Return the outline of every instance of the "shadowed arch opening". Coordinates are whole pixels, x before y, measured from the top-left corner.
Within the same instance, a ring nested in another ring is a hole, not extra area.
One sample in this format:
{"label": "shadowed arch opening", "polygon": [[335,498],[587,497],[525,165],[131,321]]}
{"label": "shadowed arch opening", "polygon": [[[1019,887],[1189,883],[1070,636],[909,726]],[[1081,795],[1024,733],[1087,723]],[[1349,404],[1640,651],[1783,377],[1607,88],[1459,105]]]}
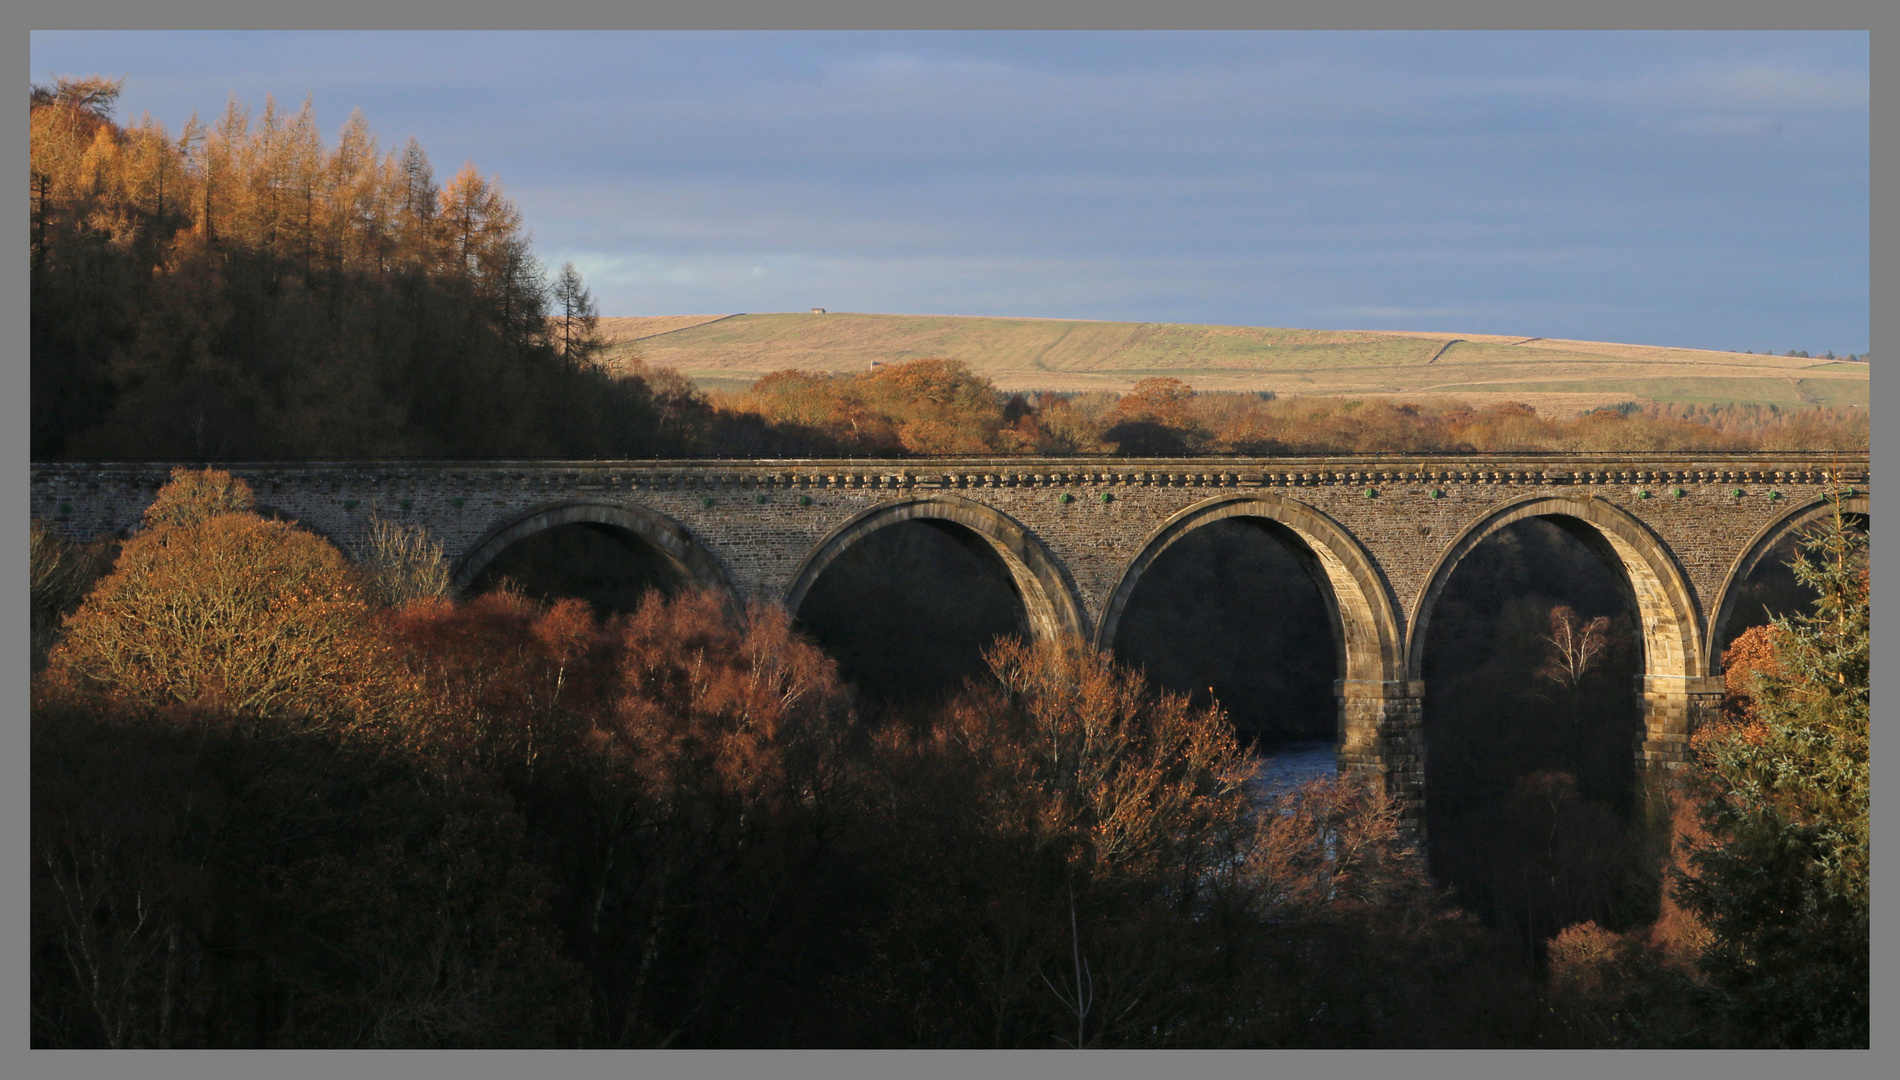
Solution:
{"label": "shadowed arch opening", "polygon": [[[1806,531],[1831,519],[1837,511],[1837,501],[1825,497],[1796,508],[1755,535],[1732,566],[1717,595],[1708,626],[1707,670],[1712,674],[1722,673],[1722,654],[1741,633],[1753,626],[1764,625],[1775,618],[1807,612],[1817,598],[1813,591],[1800,584],[1788,565],[1797,553],[1799,540]],[[1839,498],[1838,511],[1851,529],[1869,530],[1869,504],[1865,494]]]}
{"label": "shadowed arch opening", "polygon": [[797,569],[785,601],[801,627],[838,659],[845,676],[872,698],[887,704],[919,705],[955,689],[965,676],[982,671],[981,651],[1000,634],[1045,638],[1081,633],[1081,610],[1058,564],[1033,534],[997,510],[955,496],[939,495],[884,503],[854,516],[820,542]]}
{"label": "shadowed arch opening", "polygon": [[1587,543],[1607,545],[1607,554],[1626,574],[1638,606],[1646,677],[1700,677],[1707,674],[1698,610],[1682,570],[1661,540],[1637,519],[1606,501],[1592,497],[1531,496],[1504,505],[1469,525],[1441,556],[1415,604],[1406,653],[1407,678],[1422,679],[1425,641],[1435,606],[1460,562],[1488,538],[1513,523],[1530,518],[1569,519],[1558,524]]}
{"label": "shadowed arch opening", "polygon": [[504,578],[529,596],[544,600],[565,597],[584,599],[600,614],[632,611],[648,591],[657,589],[670,594],[688,586],[727,590],[726,574],[684,527],[666,515],[633,504],[586,501],[544,504],[495,526],[460,559],[452,571],[452,586],[457,595],[477,594],[500,586]]}
{"label": "shadowed arch opening", "polygon": [[1694,607],[1675,559],[1643,525],[1600,500],[1534,496],[1499,507],[1470,525],[1443,553],[1420,599],[1408,651],[1408,671],[1422,682],[1427,857],[1431,872],[1488,922],[1511,935],[1534,961],[1542,941],[1565,926],[1591,919],[1614,929],[1653,917],[1660,893],[1646,839],[1637,752],[1661,721],[1646,674],[1677,685],[1701,673]]}
{"label": "shadowed arch opening", "polygon": [[1151,562],[1132,590],[1108,645],[1120,661],[1142,668],[1155,685],[1188,696],[1198,707],[1218,699],[1242,739],[1271,755],[1309,753],[1330,768],[1340,719],[1335,685],[1345,662],[1338,612],[1325,571],[1308,545],[1292,530],[1269,517],[1233,516],[1206,522],[1180,536]]}
{"label": "shadowed arch opening", "polygon": [[1385,684],[1402,678],[1399,626],[1389,594],[1369,555],[1350,533],[1322,513],[1302,503],[1268,492],[1212,498],[1179,511],[1154,531],[1126,567],[1106,609],[1096,636],[1098,646],[1111,647],[1118,635],[1126,609],[1142,579],[1167,550],[1201,527],[1232,519],[1258,519],[1277,538],[1299,542],[1295,552],[1316,582],[1323,579],[1327,587],[1320,590],[1337,634],[1336,656],[1340,677],[1349,682]]}
{"label": "shadowed arch opening", "polygon": [[[1224,694],[1218,682],[1210,683],[1236,720],[1294,723],[1241,734],[1257,736],[1270,755],[1268,773],[1285,764],[1292,782],[1374,752],[1381,733],[1377,723],[1349,720],[1367,701],[1403,696],[1401,639],[1390,592],[1363,547],[1342,527],[1314,508],[1271,492],[1224,495],[1195,504],[1173,515],[1149,536],[1112,593],[1095,640],[1127,661],[1145,663],[1140,638],[1159,629],[1139,607],[1152,602],[1152,593],[1177,586],[1202,594],[1176,597],[1168,605],[1181,611],[1184,632],[1197,601],[1214,621],[1227,623],[1235,609],[1257,604],[1254,619],[1275,622],[1246,636],[1262,647],[1252,661],[1261,669],[1298,667],[1300,670],[1256,671],[1253,678],[1230,678]],[[1199,681],[1224,658],[1211,654],[1245,652],[1250,642],[1225,641],[1218,650],[1208,650],[1214,664],[1201,666],[1192,657],[1170,676],[1165,655],[1152,676]],[[1193,560],[1252,562],[1255,572],[1267,572],[1247,587],[1207,579],[1209,566],[1192,566]],[[1276,681],[1283,699],[1271,703],[1244,701],[1242,695],[1275,692],[1263,684]],[[1302,639],[1294,646],[1284,640],[1289,633]],[[1181,642],[1164,650],[1179,657]]]}

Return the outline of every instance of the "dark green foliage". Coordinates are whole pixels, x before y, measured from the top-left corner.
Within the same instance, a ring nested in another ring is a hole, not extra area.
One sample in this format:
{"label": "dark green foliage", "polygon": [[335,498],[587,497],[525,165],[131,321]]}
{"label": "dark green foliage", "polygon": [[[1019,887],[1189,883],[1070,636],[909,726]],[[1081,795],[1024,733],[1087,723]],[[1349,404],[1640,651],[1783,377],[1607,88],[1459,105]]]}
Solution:
{"label": "dark green foliage", "polygon": [[1717,992],[1714,1008],[1749,1044],[1765,1046],[1867,1046],[1869,1038],[1869,590],[1865,534],[1837,518],[1808,539],[1794,565],[1795,578],[1819,595],[1813,614],[1776,619],[1772,669],[1753,676],[1752,706],[1740,721],[1709,728],[1698,737],[1695,789],[1710,840],[1692,856],[1693,870],[1678,885],[1678,895],[1707,925],[1716,940],[1703,959]]}
{"label": "dark green foliage", "polygon": [[[1794,566],[1801,549],[1802,536],[1790,535],[1775,545],[1747,578],[1736,585],[1726,621],[1719,629],[1718,645],[1724,648],[1732,644],[1750,627],[1764,625],[1773,621],[1812,613],[1818,596],[1813,587],[1796,577]],[[1864,533],[1867,529],[1866,518],[1849,513],[1844,519],[1847,526]]]}

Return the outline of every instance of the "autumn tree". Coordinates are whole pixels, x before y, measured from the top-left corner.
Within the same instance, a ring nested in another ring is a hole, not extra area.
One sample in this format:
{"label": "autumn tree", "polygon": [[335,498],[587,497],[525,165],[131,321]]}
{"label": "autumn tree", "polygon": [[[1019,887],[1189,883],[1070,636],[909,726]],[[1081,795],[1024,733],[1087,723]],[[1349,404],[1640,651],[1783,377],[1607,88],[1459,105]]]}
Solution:
{"label": "autumn tree", "polygon": [[[1383,788],[1347,777],[1262,804],[1248,789],[1255,766],[1219,708],[1197,708],[1075,641],[998,644],[985,675],[921,725],[865,731],[834,663],[795,631],[788,613],[705,592],[649,596],[635,613],[601,618],[575,599],[544,603],[505,589],[463,601],[369,585],[381,572],[344,564],[319,538],[261,518],[237,477],[206,470],[177,474],[111,572],[86,599],[33,690],[34,1042],[50,1046],[1277,1045],[1471,1043],[1521,1036],[1518,1014],[1462,1016],[1498,952],[1471,920],[1456,917],[1424,877]],[[422,536],[383,530],[393,558],[441,563]]]}
{"label": "autumn tree", "polygon": [[989,676],[973,682],[928,728],[883,730],[862,789],[870,814],[850,842],[880,869],[868,964],[839,979],[855,1009],[911,1046],[1227,1046],[1464,1044],[1521,1035],[1528,1014],[1509,1007],[1507,1023],[1459,1017],[1443,1005],[1447,980],[1474,987],[1510,975],[1509,959],[1474,921],[1455,914],[1428,881],[1382,788],[1348,778],[1316,784],[1276,800],[1258,800],[1247,781],[1256,767],[1220,711],[1153,690],[1143,676],[1073,641],[1027,644],[1010,639],[991,650]]}
{"label": "autumn tree", "polygon": [[[651,595],[635,614],[602,623],[575,600],[544,606],[515,594],[494,593],[463,604],[425,601],[392,613],[391,629],[436,702],[433,742],[450,747],[502,775],[527,818],[534,857],[560,883],[555,905],[573,957],[589,974],[592,999],[589,1039],[598,1046],[709,1045],[774,1027],[774,1017],[753,1006],[786,990],[777,973],[802,970],[825,941],[828,915],[826,820],[838,811],[839,749],[851,703],[831,661],[791,632],[789,618],[778,608],[735,610],[721,594]],[[777,1021],[794,1021],[800,1011],[779,1009]]]}
{"label": "autumn tree", "polygon": [[112,570],[67,622],[65,638],[50,656],[44,679],[77,692],[155,704],[214,703],[250,715],[331,717],[371,712],[387,706],[387,664],[370,626],[359,576],[334,547],[291,524],[249,514],[250,492],[242,482],[215,471],[194,474],[181,469],[148,510],[145,528],[124,544]]}
{"label": "autumn tree", "polygon": [[993,385],[957,360],[922,359],[879,366],[855,380],[859,398],[891,420],[904,452],[920,455],[977,454],[996,450],[1005,441],[1002,402]]}
{"label": "autumn tree", "polygon": [[[841,453],[885,456],[1060,452],[1064,444],[1044,430],[1025,400],[1011,402],[987,380],[960,361],[927,358],[882,364],[857,375],[824,375],[795,371],[775,372],[760,379],[747,394],[730,403],[738,414],[758,416],[779,430],[758,441],[786,446],[780,453]],[[727,426],[737,436],[759,438],[735,424]]]}
{"label": "autumn tree", "polygon": [[854,375],[769,378],[718,410],[674,373],[630,362],[607,369],[573,360],[599,358],[590,297],[574,272],[546,280],[517,206],[470,162],[442,182],[416,139],[385,150],[357,113],[327,145],[315,127],[313,102],[288,111],[268,97],[257,115],[232,96],[215,116],[193,116],[175,136],[150,118],[123,125],[111,117],[121,84],[113,80],[60,78],[32,89],[30,162],[33,452],[36,457],[200,460],[284,457],[529,456],[1068,454],[1427,452],[1865,446],[1866,411],[1739,406],[1693,414],[1673,405],[1622,406],[1570,419],[1540,416],[1522,404],[1480,408],[1198,392],[1175,379],[1150,379],[1102,404],[1085,395],[1006,396],[954,358],[893,362]]}
{"label": "autumn tree", "polygon": [[109,569],[116,554],[116,544],[106,537],[87,544],[75,543],[59,535],[52,524],[35,519],[30,525],[30,626],[33,670],[37,671],[43,664],[48,651],[58,639],[64,618],[77,609],[103,574]]}
{"label": "autumn tree", "polygon": [[1795,563],[1798,574],[1822,594],[1814,613],[1748,629],[1724,650],[1723,668],[1728,690],[1722,713],[1692,737],[1698,765],[1684,791],[1670,791],[1674,812],[1670,873],[1674,886],[1655,925],[1617,933],[1591,922],[1570,927],[1550,942],[1551,994],[1562,1030],[1575,1046],[1866,1046],[1867,1040],[1866,619],[1865,534],[1839,520],[1806,537]]}
{"label": "autumn tree", "polygon": [[1506,937],[1486,928],[1433,881],[1400,820],[1400,806],[1377,776],[1347,774],[1315,780],[1262,802],[1234,891],[1225,899],[1252,917],[1244,920],[1221,908],[1233,938],[1219,952],[1239,960],[1215,969],[1227,980],[1207,1003],[1226,1002],[1240,1044],[1253,1046],[1382,1047],[1536,1045],[1543,1025],[1532,987]]}
{"label": "autumn tree", "polygon": [[1116,404],[1111,422],[1102,435],[1103,440],[1117,445],[1119,453],[1131,456],[1169,456],[1190,453],[1198,449],[1203,433],[1191,418],[1190,405],[1194,396],[1192,387],[1180,380],[1166,377],[1155,377],[1142,380]]}
{"label": "autumn tree", "polygon": [[441,544],[431,537],[426,527],[419,525],[405,526],[380,517],[372,517],[367,544],[360,561],[370,599],[384,606],[400,606],[411,601],[446,597],[450,590],[449,566]]}
{"label": "autumn tree", "polygon": [[191,120],[176,140],[149,118],[126,128],[109,117],[116,85],[97,80],[64,80],[34,90],[33,423],[35,456],[214,459],[405,454],[483,456],[640,456],[697,450],[695,424],[665,422],[682,404],[638,369],[612,373],[572,361],[593,348],[585,326],[591,302],[575,274],[567,275],[560,340],[549,323],[549,289],[516,205],[471,163],[440,185],[418,143],[383,153],[361,115],[352,115],[332,147],[319,138],[311,101],[292,113],[268,98],[256,117],[233,97],[213,123]]}
{"label": "autumn tree", "polygon": [[1076,641],[1025,644],[1009,638],[990,651],[990,675],[948,704],[936,723],[921,730],[893,727],[883,732],[868,789],[871,835],[859,841],[880,864],[880,921],[870,935],[871,955],[881,959],[845,979],[853,1000],[881,1027],[907,1031],[911,1046],[1165,1045],[1170,1032],[1151,1029],[1180,1006],[1178,978],[1198,954],[1179,936],[1215,886],[1208,876],[1244,826],[1246,757],[1218,711],[1191,708],[1183,697],[1155,694],[1140,674],[1120,667]]}
{"label": "autumn tree", "polygon": [[1546,665],[1538,670],[1538,675],[1572,692],[1580,686],[1585,676],[1598,665],[1609,647],[1610,617],[1602,616],[1586,621],[1579,618],[1569,605],[1559,605],[1552,608],[1550,615],[1551,633],[1544,639],[1549,649]]}
{"label": "autumn tree", "polygon": [[396,662],[362,596],[358,572],[321,538],[251,513],[250,491],[227,473],[182,473],[156,497],[143,527],[76,613],[32,690],[32,839],[34,1043],[49,1046],[451,1046],[547,1044],[577,1033],[579,974],[556,954],[545,876],[518,857],[524,824],[501,788],[429,738],[429,715],[411,674]]}

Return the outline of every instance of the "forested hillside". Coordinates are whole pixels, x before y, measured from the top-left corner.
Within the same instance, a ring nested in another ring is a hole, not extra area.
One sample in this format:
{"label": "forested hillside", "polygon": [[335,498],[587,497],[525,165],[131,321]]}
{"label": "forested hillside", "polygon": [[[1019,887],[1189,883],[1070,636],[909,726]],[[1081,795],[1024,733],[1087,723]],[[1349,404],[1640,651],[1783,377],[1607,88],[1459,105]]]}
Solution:
{"label": "forested hillside", "polygon": [[410,455],[648,456],[667,441],[668,394],[634,372],[612,377],[596,367],[592,299],[571,267],[551,281],[534,257],[519,210],[472,162],[441,183],[413,138],[401,150],[384,150],[359,113],[326,145],[308,105],[290,115],[270,101],[256,118],[234,100],[214,124],[191,121],[176,136],[149,118],[127,127],[110,118],[118,82],[67,78],[33,89],[31,169],[32,450],[35,457],[230,459]]}

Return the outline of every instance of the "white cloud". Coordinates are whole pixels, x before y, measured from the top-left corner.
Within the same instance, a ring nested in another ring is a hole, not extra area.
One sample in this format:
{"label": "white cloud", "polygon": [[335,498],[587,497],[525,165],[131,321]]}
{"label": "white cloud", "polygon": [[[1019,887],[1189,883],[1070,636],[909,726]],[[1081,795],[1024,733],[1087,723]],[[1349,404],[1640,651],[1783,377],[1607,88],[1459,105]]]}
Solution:
{"label": "white cloud", "polygon": [[1767,108],[1865,111],[1870,106],[1870,85],[1866,72],[1758,64],[1705,68],[1688,73],[1679,83],[1682,88],[1707,104],[1725,104],[1754,109]]}

